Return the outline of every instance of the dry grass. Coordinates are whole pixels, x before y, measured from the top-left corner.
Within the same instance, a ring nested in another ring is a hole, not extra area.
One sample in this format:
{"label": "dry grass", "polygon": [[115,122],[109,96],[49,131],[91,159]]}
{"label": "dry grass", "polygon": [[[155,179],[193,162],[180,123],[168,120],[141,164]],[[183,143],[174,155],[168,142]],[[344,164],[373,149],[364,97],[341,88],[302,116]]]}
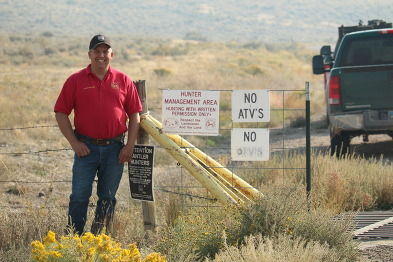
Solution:
{"label": "dry grass", "polygon": [[[267,229],[280,228],[276,225],[285,225],[287,217],[292,217],[293,224],[289,227],[291,231],[301,232],[306,229],[311,229],[306,236],[302,233],[302,239],[310,239],[317,234],[325,239],[330,234],[338,235],[332,229],[332,225],[326,218],[340,212],[365,208],[378,208],[377,203],[381,198],[391,206],[393,202],[385,195],[389,187],[392,188],[389,178],[392,170],[390,166],[384,166],[378,162],[369,162],[358,159],[348,159],[339,162],[335,159],[317,153],[313,158],[313,188],[312,203],[316,208],[330,210],[331,215],[327,216],[320,213],[311,216],[309,225],[301,215],[296,219],[294,215],[290,213],[301,202],[296,196],[304,190],[303,173],[299,171],[290,175],[281,173],[259,174],[237,174],[254,184],[259,183],[262,192],[269,196],[278,192],[286,192],[284,199],[274,197],[273,205],[266,217],[271,219],[275,226],[263,227]],[[13,250],[18,253],[27,247],[31,241],[45,235],[49,229],[61,236],[66,220],[66,210],[69,187],[69,183],[53,183],[34,185],[8,183],[8,187],[2,187],[3,192],[12,188],[17,190],[2,195],[2,202],[5,206],[0,218],[3,222],[0,226],[1,237],[0,242],[4,255]],[[165,194],[158,190],[156,194],[156,204],[160,236],[160,242],[168,232],[164,228],[169,229],[178,226],[181,230],[182,239],[174,238],[172,234],[166,235],[177,243],[181,243],[185,246],[180,249],[178,245],[171,246],[167,243],[166,247],[174,251],[165,250],[173,257],[188,259],[183,261],[193,261],[192,250],[185,247],[201,247],[212,241],[220,244],[214,252],[222,248],[222,230],[229,231],[226,238],[233,240],[233,230],[237,224],[235,220],[228,220],[224,225],[213,222],[214,212],[222,223],[224,217],[234,219],[232,215],[228,216],[228,212],[214,207],[198,211],[200,221],[195,220],[195,214],[183,217],[183,225],[178,221],[179,211],[185,212],[184,206],[197,204],[186,197],[180,199],[170,194]],[[119,204],[114,227],[114,236],[117,241],[124,243],[138,242],[144,248],[150,250],[148,244],[144,240],[143,223],[140,203],[129,199],[128,181],[123,179],[118,196]],[[168,184],[168,170],[174,176],[173,167],[161,167],[157,171],[156,186]],[[288,165],[295,166],[305,162],[301,155],[295,155],[287,158]],[[9,173],[8,179],[15,177],[18,171],[3,164],[1,169],[2,173]],[[323,255],[326,248],[321,241],[319,245],[309,242],[317,254],[319,247]],[[297,209],[304,217],[305,205],[305,196],[300,194],[303,204]],[[184,174],[184,185],[193,185],[192,180],[189,175]],[[209,239],[196,237],[192,238],[193,234],[201,235],[207,232],[213,238]],[[323,218],[326,223],[321,223],[321,227],[316,227],[316,219]],[[273,157],[270,164],[279,163],[281,157]],[[43,175],[35,174],[31,178],[47,180]],[[194,194],[199,194],[197,189],[188,191]],[[372,173],[375,178],[371,180],[367,172]],[[37,197],[40,191],[46,194],[42,197]],[[340,169],[339,175],[329,176],[334,173]],[[263,231],[264,236],[275,235]],[[93,206],[88,214],[91,220]],[[18,254],[19,261],[25,261]],[[256,234],[262,230],[256,230]],[[362,166],[365,170],[361,172]],[[175,259],[171,261],[182,261]]]}
{"label": "dry grass", "polygon": [[[305,194],[301,189],[291,192],[274,188],[265,193],[265,197],[248,206],[244,206],[239,209],[229,208],[216,208],[212,210],[197,210],[193,209],[180,215],[174,227],[167,226],[157,237],[154,249],[167,254],[171,261],[202,261],[206,258],[216,259],[221,262],[220,257],[232,257],[232,261],[247,261],[247,256],[258,253],[255,249],[264,250],[264,254],[259,252],[257,258],[266,259],[260,261],[296,261],[304,256],[304,252],[311,252],[310,258],[320,256],[321,260],[313,261],[325,261],[330,257],[334,261],[354,261],[358,255],[355,248],[356,244],[349,230],[352,225],[350,217],[343,218],[338,221],[333,219],[335,213],[315,206],[308,210]],[[264,240],[250,246],[250,236],[263,236]],[[236,260],[241,258],[245,260]]]}
{"label": "dry grass", "polygon": [[296,262],[335,261],[342,261],[329,248],[327,244],[321,244],[318,242],[308,242],[300,238],[295,238],[284,234],[272,239],[264,237],[261,235],[247,237],[244,244],[239,248],[226,245],[224,249],[216,256],[214,260],[208,260],[215,262],[226,262],[230,261],[237,262],[274,262],[279,261]]}

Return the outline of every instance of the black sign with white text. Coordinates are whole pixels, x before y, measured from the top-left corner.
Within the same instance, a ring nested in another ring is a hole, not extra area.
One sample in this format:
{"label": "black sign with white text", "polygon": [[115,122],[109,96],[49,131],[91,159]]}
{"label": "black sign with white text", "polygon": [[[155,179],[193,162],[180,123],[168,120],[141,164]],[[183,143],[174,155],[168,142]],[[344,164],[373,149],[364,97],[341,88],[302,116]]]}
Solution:
{"label": "black sign with white text", "polygon": [[153,172],[154,150],[154,146],[139,145],[135,145],[134,149],[133,158],[128,164],[129,179],[131,195],[132,199],[148,201],[154,201],[153,192]]}

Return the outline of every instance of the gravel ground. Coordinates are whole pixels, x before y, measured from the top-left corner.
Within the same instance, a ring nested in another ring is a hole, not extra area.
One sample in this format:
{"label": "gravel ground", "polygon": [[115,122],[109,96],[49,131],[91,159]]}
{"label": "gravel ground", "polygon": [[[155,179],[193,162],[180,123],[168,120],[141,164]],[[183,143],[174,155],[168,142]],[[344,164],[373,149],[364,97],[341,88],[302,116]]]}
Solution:
{"label": "gravel ground", "polygon": [[359,246],[360,251],[362,255],[360,262],[388,262],[393,261],[393,239],[388,239],[390,240],[383,240],[365,241],[361,242]]}

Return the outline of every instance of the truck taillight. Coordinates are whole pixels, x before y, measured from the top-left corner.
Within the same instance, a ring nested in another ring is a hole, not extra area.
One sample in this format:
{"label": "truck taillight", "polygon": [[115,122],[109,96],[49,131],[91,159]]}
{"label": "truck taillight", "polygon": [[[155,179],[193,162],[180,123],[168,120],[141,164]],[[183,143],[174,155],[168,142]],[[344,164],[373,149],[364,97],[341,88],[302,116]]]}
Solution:
{"label": "truck taillight", "polygon": [[393,29],[381,29],[383,30],[379,30],[379,34],[392,34],[393,33]]}
{"label": "truck taillight", "polygon": [[341,104],[341,100],[340,81],[340,77],[338,76],[334,76],[330,77],[328,85],[329,91],[329,104],[332,105],[339,105]]}

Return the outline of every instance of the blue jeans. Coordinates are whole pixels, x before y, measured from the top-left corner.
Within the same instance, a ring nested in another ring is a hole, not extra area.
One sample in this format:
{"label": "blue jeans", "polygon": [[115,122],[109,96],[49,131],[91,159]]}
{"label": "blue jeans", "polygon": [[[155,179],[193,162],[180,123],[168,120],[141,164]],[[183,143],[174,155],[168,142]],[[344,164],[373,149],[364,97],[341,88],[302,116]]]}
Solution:
{"label": "blue jeans", "polygon": [[118,156],[123,144],[120,142],[109,145],[102,146],[86,143],[90,150],[90,154],[82,158],[78,158],[75,153],[74,159],[72,185],[72,193],[70,197],[68,216],[68,228],[74,227],[75,233],[80,234],[84,233],[84,228],[86,221],[89,199],[92,194],[92,188],[94,180],[97,174],[98,181],[97,186],[97,191],[98,199],[95,212],[95,217],[91,229],[92,233],[97,234],[105,226],[109,227],[112,221],[116,202],[115,196],[123,173],[124,165],[118,163]]}

